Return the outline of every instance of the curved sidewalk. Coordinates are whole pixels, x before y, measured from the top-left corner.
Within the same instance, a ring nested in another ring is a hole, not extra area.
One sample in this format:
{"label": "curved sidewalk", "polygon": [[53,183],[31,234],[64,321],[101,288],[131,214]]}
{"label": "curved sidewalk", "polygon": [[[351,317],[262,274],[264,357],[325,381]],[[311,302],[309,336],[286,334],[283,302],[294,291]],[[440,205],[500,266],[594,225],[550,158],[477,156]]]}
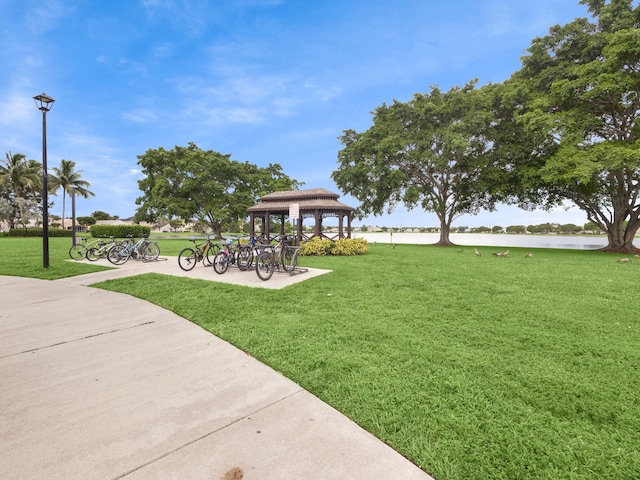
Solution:
{"label": "curved sidewalk", "polygon": [[290,479],[431,479],[427,474],[334,409],[260,362],[188,321],[164,309],[134,297],[84,286],[91,281],[99,281],[107,274],[92,274],[53,282],[0,275],[0,429],[0,471],[2,479],[209,479],[213,480]]}

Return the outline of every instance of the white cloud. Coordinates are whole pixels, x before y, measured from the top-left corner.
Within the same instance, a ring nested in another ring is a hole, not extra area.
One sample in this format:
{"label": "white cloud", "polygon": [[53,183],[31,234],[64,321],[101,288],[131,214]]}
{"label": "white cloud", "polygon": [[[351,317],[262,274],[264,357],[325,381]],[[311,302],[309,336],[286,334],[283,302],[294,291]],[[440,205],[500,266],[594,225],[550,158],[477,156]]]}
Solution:
{"label": "white cloud", "polygon": [[69,15],[74,11],[73,7],[69,6],[69,3],[58,0],[46,0],[42,2],[37,2],[37,6],[27,11],[23,20],[26,27],[30,32],[40,35],[56,27],[59,20]]}
{"label": "white cloud", "polygon": [[217,119],[218,123],[230,122],[235,123],[246,123],[255,124],[263,122],[265,118],[263,114],[260,110],[247,108],[231,108],[229,109],[217,109],[212,112],[212,117]]}
{"label": "white cloud", "polygon": [[174,54],[175,48],[175,44],[171,42],[164,42],[160,43],[153,44],[152,50],[154,57],[159,58],[165,58],[170,57]]}
{"label": "white cloud", "polygon": [[37,111],[32,97],[23,92],[21,93],[14,92],[5,97],[0,97],[0,125],[10,125],[14,127],[31,123],[35,112]]}
{"label": "white cloud", "polygon": [[176,31],[189,36],[196,36],[213,24],[217,22],[217,12],[221,8],[217,5],[212,6],[210,1],[203,0],[143,0],[142,4],[147,9],[147,14],[151,20],[159,21],[167,21],[173,28]]}
{"label": "white cloud", "polygon": [[142,63],[137,61],[131,60],[125,57],[121,57],[118,62],[118,64],[126,74],[145,75],[148,73],[148,68]]}
{"label": "white cloud", "polygon": [[244,8],[253,7],[273,7],[281,5],[284,3],[284,0],[235,0],[235,6]]}
{"label": "white cloud", "polygon": [[142,0],[143,6],[148,9],[154,9],[158,8],[167,9],[174,7],[175,3],[173,0]]}
{"label": "white cloud", "polygon": [[151,123],[157,120],[157,115],[152,111],[148,109],[139,109],[127,112],[122,115],[124,119],[136,123]]}

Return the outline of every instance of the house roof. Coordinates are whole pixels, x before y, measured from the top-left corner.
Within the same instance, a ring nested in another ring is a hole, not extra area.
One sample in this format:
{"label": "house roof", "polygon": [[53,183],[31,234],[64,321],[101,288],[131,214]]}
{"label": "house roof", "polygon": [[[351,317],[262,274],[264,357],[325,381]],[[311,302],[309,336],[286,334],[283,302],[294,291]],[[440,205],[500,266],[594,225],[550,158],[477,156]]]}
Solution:
{"label": "house roof", "polygon": [[297,199],[300,200],[317,199],[324,198],[337,200],[340,196],[323,188],[316,188],[316,189],[282,191],[274,192],[261,197],[261,202],[276,201],[282,201],[284,200],[289,201]]}

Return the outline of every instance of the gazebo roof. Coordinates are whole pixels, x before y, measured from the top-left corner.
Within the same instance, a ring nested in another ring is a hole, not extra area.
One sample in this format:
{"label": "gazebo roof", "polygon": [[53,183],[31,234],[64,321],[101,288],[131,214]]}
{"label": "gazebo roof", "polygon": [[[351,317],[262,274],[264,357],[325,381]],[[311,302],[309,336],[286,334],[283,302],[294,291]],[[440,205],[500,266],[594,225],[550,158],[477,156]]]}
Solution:
{"label": "gazebo roof", "polygon": [[289,209],[292,204],[298,204],[301,212],[308,212],[316,210],[331,211],[354,211],[355,209],[338,201],[339,195],[322,188],[317,189],[281,191],[271,193],[262,197],[259,203],[247,209],[248,213],[268,212],[273,213],[288,213]]}

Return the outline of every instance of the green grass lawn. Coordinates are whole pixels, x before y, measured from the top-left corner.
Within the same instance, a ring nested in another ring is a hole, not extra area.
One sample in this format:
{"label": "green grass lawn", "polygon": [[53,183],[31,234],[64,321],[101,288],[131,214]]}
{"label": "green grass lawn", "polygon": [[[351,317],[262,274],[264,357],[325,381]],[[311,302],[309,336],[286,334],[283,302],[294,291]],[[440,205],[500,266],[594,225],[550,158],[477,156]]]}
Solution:
{"label": "green grass lawn", "polygon": [[0,236],[0,275],[10,275],[51,280],[104,270],[106,268],[87,262],[71,262],[68,253],[72,245],[72,238],[49,238],[49,269],[43,269],[43,243],[42,238],[29,238],[7,237]]}
{"label": "green grass lawn", "polygon": [[[281,290],[257,289],[154,274],[106,282],[99,287],[136,295],[173,311],[253,355],[329,403],[440,480],[465,479],[640,479],[640,317],[638,310],[640,263],[619,264],[616,255],[585,251],[511,248],[508,258],[492,257],[491,252],[505,248],[478,247],[483,256],[475,257],[472,248],[399,245],[376,244],[364,257],[302,258],[302,266],[326,268],[334,271]],[[0,238],[0,274],[20,275],[25,267],[6,247],[8,239]],[[185,240],[160,240],[162,254],[174,255],[189,243]],[[56,247],[51,269],[65,269],[64,249]],[[38,255],[28,255],[34,271],[41,260],[41,242],[31,247]],[[525,251],[533,251],[533,258],[524,258]]]}

